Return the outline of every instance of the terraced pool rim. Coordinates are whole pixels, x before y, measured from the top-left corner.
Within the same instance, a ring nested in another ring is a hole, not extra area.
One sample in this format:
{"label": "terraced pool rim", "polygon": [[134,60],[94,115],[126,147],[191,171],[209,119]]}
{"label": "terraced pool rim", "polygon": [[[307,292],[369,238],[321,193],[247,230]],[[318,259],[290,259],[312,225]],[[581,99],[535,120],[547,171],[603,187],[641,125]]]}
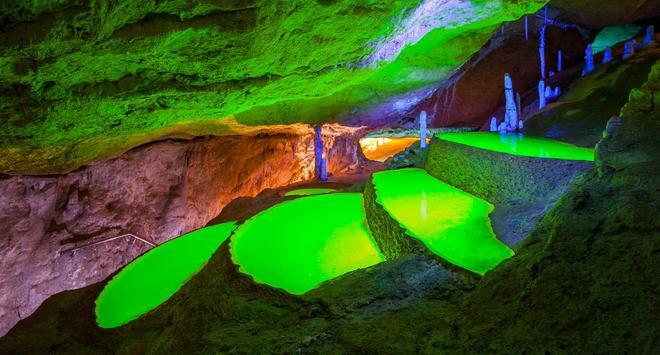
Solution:
{"label": "terraced pool rim", "polygon": [[517,156],[545,159],[553,159],[583,161],[595,161],[595,150],[591,148],[586,148],[580,147],[561,141],[540,137],[529,136],[512,133],[504,134],[496,132],[463,132],[459,133],[445,133],[437,134],[436,137],[441,140],[484,150]]}
{"label": "terraced pool rim", "polygon": [[107,283],[95,301],[95,315],[98,326],[102,328],[114,328],[124,325],[157,308],[173,296],[193,277],[205,266],[215,252],[237,227],[234,221],[221,224],[197,230],[166,242],[148,251],[125,266]]}
{"label": "terraced pool rim", "polygon": [[355,270],[372,266],[385,260],[366,225],[362,194],[358,193],[334,193],[321,195],[303,197],[283,202],[261,212],[249,219],[236,230],[230,241],[229,247],[232,260],[240,272],[250,277],[257,283],[281,289],[295,295],[301,295],[317,287],[324,282]]}

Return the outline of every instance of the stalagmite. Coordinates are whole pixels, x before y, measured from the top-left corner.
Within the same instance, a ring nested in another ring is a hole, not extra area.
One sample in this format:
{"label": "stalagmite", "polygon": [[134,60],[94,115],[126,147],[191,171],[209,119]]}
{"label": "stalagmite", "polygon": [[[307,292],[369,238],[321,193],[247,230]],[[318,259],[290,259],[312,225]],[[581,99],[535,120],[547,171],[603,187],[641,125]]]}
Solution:
{"label": "stalagmite", "polygon": [[426,149],[427,145],[427,115],[425,111],[421,111],[419,118],[420,126],[420,147],[422,150]]}
{"label": "stalagmite", "polygon": [[634,55],[635,53],[635,49],[634,49],[636,42],[635,40],[630,40],[632,41],[627,42],[624,47],[624,51],[623,58],[624,60]]}
{"label": "stalagmite", "polygon": [[585,68],[582,72],[582,76],[588,75],[588,74],[592,73],[595,69],[593,54],[592,46],[590,43],[587,47],[585,51]]}
{"label": "stalagmite", "polygon": [[613,56],[611,47],[607,47],[604,54],[602,63],[605,64],[610,62],[613,60]]}
{"label": "stalagmite", "polygon": [[543,80],[541,80],[538,85],[539,99],[539,109],[543,109],[546,105],[545,92],[545,84]]}
{"label": "stalagmite", "polygon": [[524,121],[520,120],[518,122],[518,130],[521,131],[523,130],[524,126],[523,122]]}
{"label": "stalagmite", "polygon": [[647,27],[645,37],[641,45],[641,48],[645,48],[656,44],[656,42],[654,38],[655,36],[655,32],[654,27],[655,26],[651,25]]}
{"label": "stalagmite", "polygon": [[554,93],[554,97],[559,97],[561,95],[561,91],[560,87],[555,87]]}
{"label": "stalagmite", "polygon": [[554,93],[551,87],[549,86],[548,85],[545,89],[545,98],[548,99],[553,98],[553,95]]}
{"label": "stalagmite", "polygon": [[497,119],[496,117],[492,117],[490,123],[490,130],[491,132],[495,132],[498,131],[498,126]]}
{"label": "stalagmite", "polygon": [[545,68],[546,64],[545,57],[545,35],[546,27],[545,25],[541,27],[540,32],[540,44],[539,51],[541,67],[541,77],[544,81],[546,78],[546,73]]}
{"label": "stalagmite", "polygon": [[515,100],[515,93],[514,95],[512,80],[509,74],[507,73],[504,78],[505,94],[506,103],[505,116],[504,122],[505,122],[509,131],[514,131],[517,129],[518,113]]}
{"label": "stalagmite", "polygon": [[507,126],[505,121],[501,122],[498,128],[498,132],[506,134],[507,132]]}

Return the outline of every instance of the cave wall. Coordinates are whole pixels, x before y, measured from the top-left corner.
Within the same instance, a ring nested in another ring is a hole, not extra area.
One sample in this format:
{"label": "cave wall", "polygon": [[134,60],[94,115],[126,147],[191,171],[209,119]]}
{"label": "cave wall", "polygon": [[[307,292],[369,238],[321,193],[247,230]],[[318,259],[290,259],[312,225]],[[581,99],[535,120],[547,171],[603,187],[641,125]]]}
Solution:
{"label": "cave wall", "polygon": [[549,6],[561,12],[561,17],[563,22],[567,22],[574,23],[593,28],[599,28],[607,26],[624,24],[633,22],[642,19],[652,18],[660,15],[660,0],[618,0],[614,1],[592,0],[551,0]]}
{"label": "cave wall", "polygon": [[[512,77],[515,91],[521,94],[523,105],[537,99],[537,95],[525,96],[526,93],[537,86],[540,79],[539,39],[538,30],[543,24],[530,16],[529,27],[529,41],[524,40],[524,22],[520,21],[506,25],[504,34],[496,33],[490,41],[478,52],[451,78],[420,105],[412,114],[416,117],[422,109],[429,113],[432,127],[462,127],[466,126],[481,127],[488,122],[493,115],[498,116],[498,120],[503,120],[503,112],[495,112],[504,105],[504,74],[509,73]],[[557,71],[557,51],[562,49],[564,69],[581,62],[587,42],[578,32],[570,29],[565,31],[557,27],[549,26],[546,31],[546,71]]]}
{"label": "cave wall", "polygon": [[299,123],[320,124],[346,119],[348,111],[367,110],[400,94],[438,83],[482,46],[501,22],[515,20],[524,14],[536,12],[546,0],[502,1],[437,0],[325,1],[254,0],[246,1],[184,0],[113,1],[101,0],[87,4],[78,0],[38,1],[20,0],[0,3],[0,125],[0,172],[25,174],[64,173],[96,160],[106,159],[146,143],[183,135],[191,136],[244,134],[256,126]]}
{"label": "cave wall", "polygon": [[[307,127],[288,132],[266,132],[253,136],[206,137],[190,141],[172,140],[154,143],[132,150],[117,158],[92,164],[69,174],[52,176],[4,176],[0,181],[0,271],[0,334],[4,334],[16,322],[32,313],[47,296],[69,289],[79,288],[103,279],[148,249],[147,245],[127,237],[70,252],[66,250],[94,241],[129,233],[160,243],[203,226],[236,197],[253,196],[264,190],[314,178],[313,129]],[[324,153],[333,157],[328,167],[330,174],[337,175],[352,171],[360,162],[358,132],[337,127],[326,131],[327,145]]]}

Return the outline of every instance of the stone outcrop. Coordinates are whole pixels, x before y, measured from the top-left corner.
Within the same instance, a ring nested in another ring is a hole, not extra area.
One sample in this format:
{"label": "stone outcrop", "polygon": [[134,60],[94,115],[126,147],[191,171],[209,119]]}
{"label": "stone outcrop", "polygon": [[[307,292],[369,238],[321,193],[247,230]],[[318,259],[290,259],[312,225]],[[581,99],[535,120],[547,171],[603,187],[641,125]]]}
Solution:
{"label": "stone outcrop", "polygon": [[[14,323],[32,313],[46,297],[64,290],[78,288],[102,280],[150,247],[128,236],[89,247],[90,243],[130,233],[158,244],[203,226],[233,200],[242,196],[254,196],[263,190],[312,179],[314,166],[313,130],[307,126],[294,127],[288,131],[265,131],[254,136],[207,137],[190,141],[172,140],[154,143],[132,150],[117,158],[91,164],[69,174],[53,176],[3,176],[0,180],[0,271],[0,334],[4,334]],[[327,130],[324,153],[330,157],[329,173],[335,176],[355,172],[364,159],[358,146],[359,131],[336,126]]]}

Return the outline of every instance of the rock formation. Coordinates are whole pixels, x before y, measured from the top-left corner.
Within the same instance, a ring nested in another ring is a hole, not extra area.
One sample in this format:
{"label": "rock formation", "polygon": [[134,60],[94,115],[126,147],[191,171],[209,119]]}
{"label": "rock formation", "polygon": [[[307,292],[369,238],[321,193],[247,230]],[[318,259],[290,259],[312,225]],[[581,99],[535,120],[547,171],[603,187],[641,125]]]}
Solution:
{"label": "rock formation", "polygon": [[607,47],[604,53],[602,63],[605,64],[610,62],[613,60],[613,56],[611,47]]}
{"label": "rock formation", "polygon": [[420,132],[420,148],[422,149],[426,149],[427,145],[427,115],[425,111],[422,111],[419,116]]}
{"label": "rock formation", "polygon": [[[225,205],[238,197],[255,195],[267,188],[274,188],[314,178],[314,131],[305,125],[294,130],[262,133],[255,136],[236,136],[207,138],[188,141],[164,141],[135,149],[117,158],[92,164],[69,174],[53,176],[5,176],[0,180],[0,235],[4,243],[0,245],[0,269],[4,270],[0,277],[0,334],[4,334],[17,321],[31,314],[48,296],[65,290],[79,288],[103,279],[148,249],[147,245],[124,238],[70,252],[68,250],[107,238],[132,233],[160,244],[172,238],[201,227],[220,212]],[[360,130],[329,125],[324,128],[324,153],[327,158],[328,171],[336,176],[355,172],[364,160],[359,151]]]}
{"label": "rock formation", "polygon": [[585,53],[585,67],[582,72],[582,76],[588,75],[588,74],[592,73],[595,69],[594,59],[593,54],[592,45],[590,44],[586,46]]}
{"label": "rock formation", "polygon": [[518,111],[514,93],[512,80],[509,74],[505,74],[504,78],[505,98],[505,121],[507,125],[507,131],[516,131],[518,128]]}

